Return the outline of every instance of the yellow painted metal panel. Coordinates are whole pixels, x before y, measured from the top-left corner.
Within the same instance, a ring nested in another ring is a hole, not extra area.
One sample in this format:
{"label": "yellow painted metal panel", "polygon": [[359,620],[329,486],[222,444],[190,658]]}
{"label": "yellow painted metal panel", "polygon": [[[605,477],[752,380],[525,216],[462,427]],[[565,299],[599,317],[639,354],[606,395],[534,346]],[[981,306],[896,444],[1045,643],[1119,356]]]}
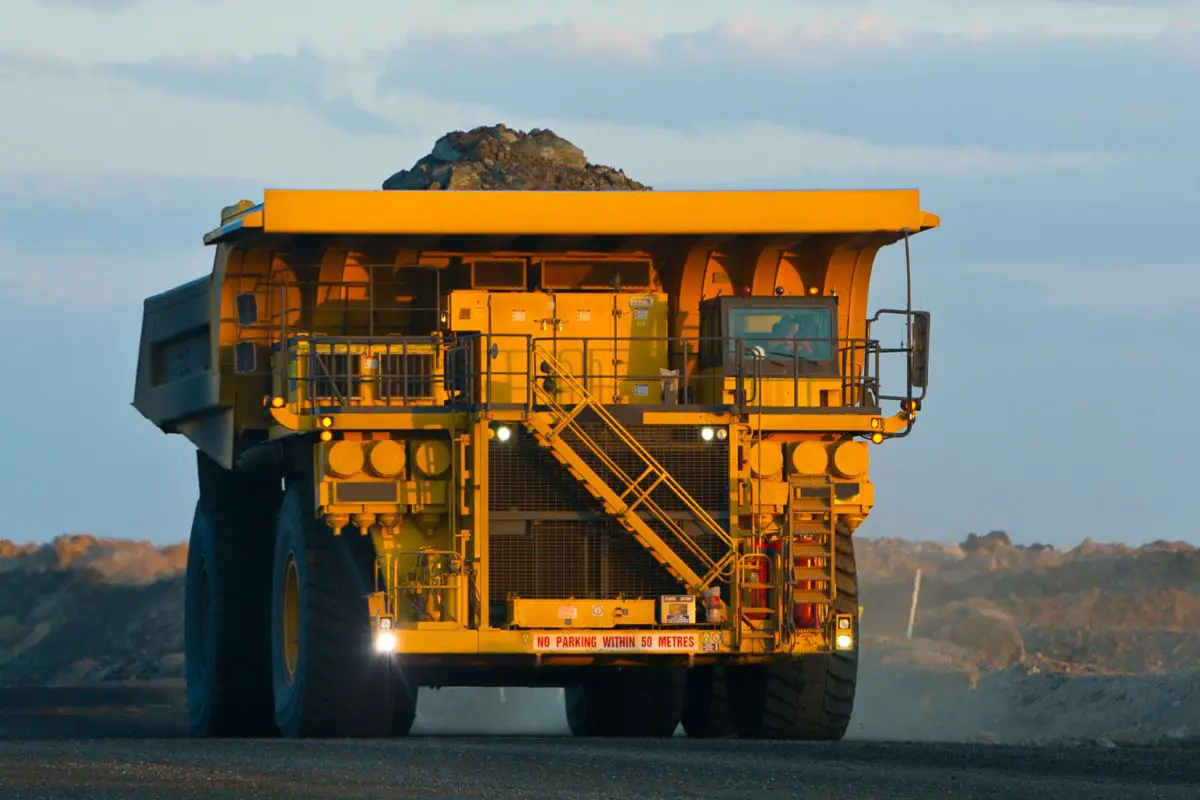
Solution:
{"label": "yellow painted metal panel", "polygon": [[263,228],[267,233],[511,235],[771,234],[850,233],[910,230],[914,232],[940,224],[937,216],[921,211],[917,190],[807,191],[556,192],[479,192],[268,190],[264,193]]}
{"label": "yellow painted metal panel", "polygon": [[[557,337],[552,342],[543,342],[567,369],[570,374],[581,382],[589,392],[607,402],[612,398],[614,369],[612,361],[613,348],[612,339],[615,333],[612,295],[607,293],[587,292],[561,292],[554,295],[555,310],[558,323]],[[579,402],[582,398],[560,388],[557,401],[567,405]]]}
{"label": "yellow painted metal panel", "polygon": [[598,628],[605,629],[620,626],[651,626],[656,624],[656,600],[646,600],[577,599],[569,600],[518,599],[511,600],[511,611],[512,621],[515,626],[525,628]]}
{"label": "yellow painted metal panel", "polygon": [[660,404],[662,400],[660,372],[668,367],[669,306],[667,296],[660,292],[632,295],[620,294],[617,298],[617,323],[618,333],[617,356],[620,365],[619,372],[623,377],[618,386],[620,402],[632,404]]}

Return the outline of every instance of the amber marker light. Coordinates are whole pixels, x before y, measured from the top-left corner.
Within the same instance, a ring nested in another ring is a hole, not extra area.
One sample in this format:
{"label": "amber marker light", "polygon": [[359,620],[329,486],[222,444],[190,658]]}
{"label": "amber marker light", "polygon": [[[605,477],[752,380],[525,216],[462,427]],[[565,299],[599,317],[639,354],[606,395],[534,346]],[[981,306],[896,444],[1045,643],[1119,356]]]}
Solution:
{"label": "amber marker light", "polygon": [[875,444],[880,444],[883,442],[884,438],[883,434],[879,432],[875,432],[871,437],[871,441]]}
{"label": "amber marker light", "polygon": [[282,408],[285,404],[284,398],[280,397],[274,397],[271,401],[271,405],[276,408]]}
{"label": "amber marker light", "polygon": [[320,433],[319,437],[322,442],[328,442],[332,440],[333,436],[332,432],[329,430],[324,430]]}
{"label": "amber marker light", "polygon": [[333,426],[333,418],[329,416],[325,416],[320,419],[320,423],[321,427],[327,429]]}

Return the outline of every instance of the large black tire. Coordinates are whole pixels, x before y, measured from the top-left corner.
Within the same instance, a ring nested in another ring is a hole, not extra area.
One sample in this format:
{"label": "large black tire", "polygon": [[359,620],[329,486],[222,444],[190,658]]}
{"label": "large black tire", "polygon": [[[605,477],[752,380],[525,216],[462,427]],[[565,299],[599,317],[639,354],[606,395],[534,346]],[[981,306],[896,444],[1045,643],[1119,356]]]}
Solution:
{"label": "large black tire", "polygon": [[393,714],[390,734],[395,737],[405,737],[409,735],[416,720],[419,695],[419,687],[411,682],[402,670],[393,667],[392,674]]}
{"label": "large black tire", "polygon": [[[739,737],[754,738],[838,741],[844,737],[852,715],[858,669],[858,636],[855,630],[855,647],[852,651],[781,659],[767,666],[742,666],[729,668],[727,689],[733,712],[733,721]],[[839,527],[836,541],[837,555],[837,595],[835,606],[837,613],[857,615],[858,592],[854,544],[849,531]]]}
{"label": "large black tire", "polygon": [[[395,696],[391,672],[391,657],[373,652],[367,596],[372,590],[372,541],[352,531],[336,537],[323,521],[315,517],[311,485],[302,477],[288,485],[278,519],[272,597],[271,653],[275,721],[286,737],[381,737],[390,735],[394,727]],[[285,647],[285,586],[290,577],[296,624],[294,660],[289,660]]]}
{"label": "large black tire", "polygon": [[686,673],[684,669],[659,669],[647,667],[629,668],[599,668],[589,673],[582,683],[566,687],[564,696],[568,725],[573,735],[579,737],[645,737],[666,738],[672,736],[679,725],[682,713]]}
{"label": "large black tire", "polygon": [[725,682],[725,668],[720,665],[707,665],[693,668],[688,671],[681,721],[684,732],[689,738],[721,738],[733,735],[735,731],[730,712]]}
{"label": "large black tire", "polygon": [[203,498],[197,504],[189,541],[185,598],[185,670],[189,729],[193,735],[212,737],[275,736],[269,644],[269,626],[273,512],[268,503],[235,510],[213,508]]}

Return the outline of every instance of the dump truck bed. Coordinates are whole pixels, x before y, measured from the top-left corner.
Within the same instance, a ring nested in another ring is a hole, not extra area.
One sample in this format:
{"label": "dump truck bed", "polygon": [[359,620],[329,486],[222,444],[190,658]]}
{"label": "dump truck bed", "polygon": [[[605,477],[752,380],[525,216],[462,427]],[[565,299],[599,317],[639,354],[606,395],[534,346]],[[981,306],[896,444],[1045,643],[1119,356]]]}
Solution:
{"label": "dump truck bed", "polygon": [[568,192],[489,192],[266,190],[263,201],[205,236],[206,243],[217,243],[239,232],[256,231],[267,234],[588,236],[658,236],[820,234],[922,231],[939,225],[938,216],[921,210],[917,190]]}

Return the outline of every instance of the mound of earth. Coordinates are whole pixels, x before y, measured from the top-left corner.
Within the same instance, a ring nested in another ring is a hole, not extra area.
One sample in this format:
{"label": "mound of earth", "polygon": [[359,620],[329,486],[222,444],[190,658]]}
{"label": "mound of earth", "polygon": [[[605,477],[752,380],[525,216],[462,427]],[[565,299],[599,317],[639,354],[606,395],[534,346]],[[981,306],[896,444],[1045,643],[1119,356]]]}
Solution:
{"label": "mound of earth", "polygon": [[[1200,648],[1192,608],[1200,602],[1200,561],[1193,546],[1158,543],[1138,548],[1084,544],[1066,551],[999,544],[993,549],[864,537],[856,542],[861,570],[863,639],[859,694],[851,735],[856,737],[1013,742],[1083,740],[1105,744],[1195,744],[1200,733]],[[0,685],[54,685],[181,677],[185,547],[67,535],[43,545],[0,541]],[[430,693],[421,729],[469,731],[479,727],[473,708],[493,715],[486,730],[559,731],[563,725],[561,700],[555,690],[461,690]],[[923,569],[914,638],[905,637],[915,569]]]}
{"label": "mound of earth", "polygon": [[523,132],[501,124],[448,133],[437,141],[431,153],[418,160],[411,169],[399,171],[383,182],[384,190],[539,190],[584,191],[622,190],[644,191],[652,188],[628,177],[622,170],[589,162],[581,149],[549,130],[539,129]]}

